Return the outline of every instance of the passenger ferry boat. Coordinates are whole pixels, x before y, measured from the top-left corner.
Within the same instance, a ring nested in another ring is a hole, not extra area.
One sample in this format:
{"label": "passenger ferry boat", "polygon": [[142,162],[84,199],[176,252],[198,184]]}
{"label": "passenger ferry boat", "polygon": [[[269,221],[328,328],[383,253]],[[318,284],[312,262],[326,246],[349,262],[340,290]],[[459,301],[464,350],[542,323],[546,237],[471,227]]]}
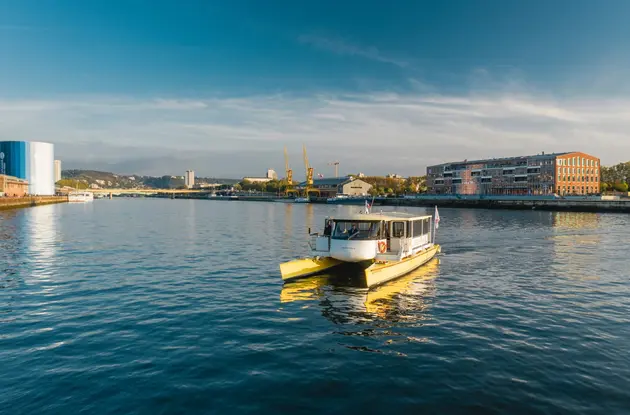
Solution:
{"label": "passenger ferry boat", "polygon": [[92,192],[84,192],[74,191],[68,193],[68,202],[76,202],[80,203],[89,202],[94,200],[94,196]]}
{"label": "passenger ferry boat", "polygon": [[310,202],[310,198],[308,197],[298,197],[293,200],[294,203],[308,203]]}
{"label": "passenger ferry boat", "polygon": [[441,247],[434,243],[435,230],[438,226],[439,216],[436,206],[434,217],[430,215],[420,216],[395,212],[370,214],[368,209],[363,213],[340,218],[325,218],[327,227],[324,234],[314,233],[310,234],[310,246],[313,253],[313,257],[294,260],[280,264],[281,275],[284,281],[318,274],[329,271],[336,267],[344,265],[359,269],[362,282],[368,289],[404,275],[425,264],[441,251]]}

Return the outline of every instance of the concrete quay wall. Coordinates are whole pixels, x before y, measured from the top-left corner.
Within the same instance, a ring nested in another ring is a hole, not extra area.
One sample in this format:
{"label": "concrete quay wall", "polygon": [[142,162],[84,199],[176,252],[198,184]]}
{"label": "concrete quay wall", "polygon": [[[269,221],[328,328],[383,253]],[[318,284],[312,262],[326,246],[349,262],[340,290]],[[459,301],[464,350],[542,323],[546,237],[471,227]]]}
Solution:
{"label": "concrete quay wall", "polygon": [[413,199],[393,198],[383,200],[383,205],[396,206],[436,206],[441,207],[464,208],[503,209],[534,210],[570,211],[583,212],[605,212],[630,213],[630,200],[609,200],[587,199],[577,200],[555,199],[506,200],[498,199],[461,199],[427,198],[426,197]]}
{"label": "concrete quay wall", "polygon": [[49,204],[62,203],[67,202],[68,200],[67,196],[43,196],[31,197],[28,196],[24,197],[0,197],[0,210],[20,208],[30,207]]}

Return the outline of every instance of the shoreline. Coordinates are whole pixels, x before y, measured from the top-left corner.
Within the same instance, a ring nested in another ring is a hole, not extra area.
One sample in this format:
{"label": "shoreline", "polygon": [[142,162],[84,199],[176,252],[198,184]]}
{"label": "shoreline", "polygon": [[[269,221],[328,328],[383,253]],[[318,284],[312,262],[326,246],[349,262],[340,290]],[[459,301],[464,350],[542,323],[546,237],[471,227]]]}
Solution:
{"label": "shoreline", "polygon": [[[526,198],[518,199],[513,197],[509,198],[494,197],[490,198],[450,198],[421,196],[416,198],[374,198],[374,206],[401,206],[424,207],[434,206],[452,208],[485,209],[528,210],[563,211],[614,213],[630,213],[630,199],[612,200],[604,200],[591,198],[577,199]],[[209,198],[178,196],[174,198],[180,199],[184,198],[226,201],[254,201],[270,203],[277,203],[277,197],[247,196],[239,196],[235,198]],[[312,200],[312,204],[348,205],[348,203],[328,203],[324,200]],[[362,202],[355,204],[362,206]]]}
{"label": "shoreline", "polygon": [[34,196],[32,197],[28,196],[26,197],[0,197],[0,210],[18,209],[23,208],[54,204],[67,202],[68,200],[67,196]]}

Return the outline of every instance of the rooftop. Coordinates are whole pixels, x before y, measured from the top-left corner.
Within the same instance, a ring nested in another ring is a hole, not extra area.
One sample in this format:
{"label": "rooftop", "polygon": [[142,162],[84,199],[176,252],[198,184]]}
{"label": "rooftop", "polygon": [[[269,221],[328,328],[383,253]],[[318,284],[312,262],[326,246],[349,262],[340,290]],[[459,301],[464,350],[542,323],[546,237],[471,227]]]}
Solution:
{"label": "rooftop", "polygon": [[392,220],[416,220],[421,219],[432,218],[432,215],[416,215],[408,213],[402,212],[378,212],[380,213],[360,214],[350,214],[346,216],[334,217],[328,218],[337,221],[369,221]]}
{"label": "rooftop", "polygon": [[[345,177],[332,178],[314,179],[313,182],[314,185],[327,186],[337,186],[353,180],[355,179],[349,176]],[[297,185],[302,187],[306,186],[305,180]]]}
{"label": "rooftop", "polygon": [[428,167],[433,167],[446,165],[461,164],[476,164],[488,162],[493,161],[504,161],[521,159],[525,158],[529,158],[548,159],[567,154],[574,153],[572,150],[568,152],[548,153],[543,154],[519,156],[503,157],[492,158],[472,160],[464,160],[460,161],[448,162],[430,166]]}

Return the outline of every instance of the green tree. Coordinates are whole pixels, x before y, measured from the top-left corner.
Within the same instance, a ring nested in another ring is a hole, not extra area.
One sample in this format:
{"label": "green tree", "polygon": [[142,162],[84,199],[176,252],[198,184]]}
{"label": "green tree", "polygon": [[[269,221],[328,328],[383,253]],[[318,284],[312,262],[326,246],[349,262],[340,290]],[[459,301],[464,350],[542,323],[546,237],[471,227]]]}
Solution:
{"label": "green tree", "polygon": [[628,192],[628,184],[624,182],[616,182],[613,187],[615,191],[626,193]]}
{"label": "green tree", "polygon": [[89,185],[85,182],[80,180],[72,179],[62,179],[56,183],[57,186],[62,187],[71,187],[77,189],[87,189]]}

